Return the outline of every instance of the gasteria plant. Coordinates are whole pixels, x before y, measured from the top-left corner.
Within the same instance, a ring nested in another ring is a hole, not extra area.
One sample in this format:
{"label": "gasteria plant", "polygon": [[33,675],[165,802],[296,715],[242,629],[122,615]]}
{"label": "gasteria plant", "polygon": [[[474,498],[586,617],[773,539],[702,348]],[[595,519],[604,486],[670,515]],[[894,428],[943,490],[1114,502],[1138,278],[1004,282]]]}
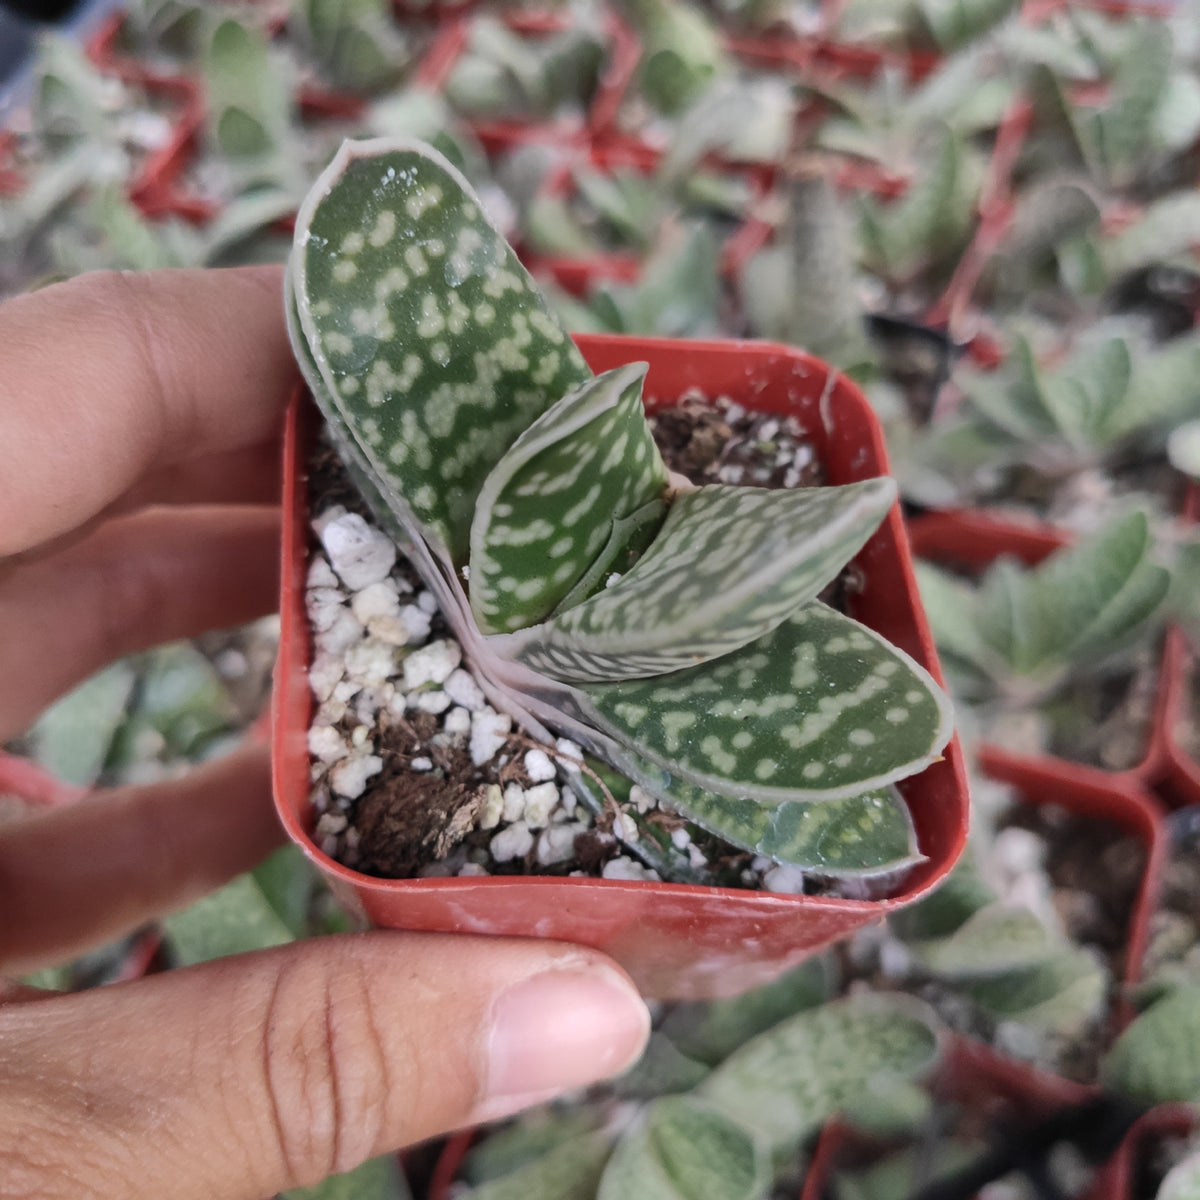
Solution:
{"label": "gasteria plant", "polygon": [[842,874],[881,875],[918,858],[908,814],[892,783],[934,761],[950,734],[949,702],[923,669],[877,634],[816,599],[881,522],[896,494],[887,477],[835,488],[771,491],[717,485],[698,488],[667,473],[642,410],[643,363],[593,376],[463,177],[429,145],[400,139],[345,144],[301,207],[286,291],[294,349],[338,449],[384,526],[406,550],[441,604],[490,698],[538,737],[555,728],[597,754],[669,807],[732,842],[788,862]]}

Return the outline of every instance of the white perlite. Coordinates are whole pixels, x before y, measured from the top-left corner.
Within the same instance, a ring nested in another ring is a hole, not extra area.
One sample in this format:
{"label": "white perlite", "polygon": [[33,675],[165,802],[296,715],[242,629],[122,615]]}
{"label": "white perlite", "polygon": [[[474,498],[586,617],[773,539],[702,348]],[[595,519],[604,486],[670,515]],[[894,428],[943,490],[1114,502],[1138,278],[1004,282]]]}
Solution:
{"label": "white perlite", "polygon": [[532,782],[537,783],[554,780],[557,774],[557,769],[554,763],[542,749],[529,749],[524,756],[524,766]]}
{"label": "white perlite", "polygon": [[389,579],[384,579],[368,586],[355,594],[351,602],[351,609],[357,619],[365,626],[374,618],[388,616],[399,616],[399,596],[394,582]]}
{"label": "white perlite", "polygon": [[465,707],[453,707],[447,712],[443,722],[443,731],[455,738],[468,735],[471,729],[471,714]]}
{"label": "white perlite", "polygon": [[486,704],[485,696],[471,673],[461,668],[453,671],[444,683],[444,690],[453,702],[469,712],[476,712],[482,710]]}
{"label": "white perlite", "polygon": [[494,783],[488,786],[484,810],[479,821],[479,828],[486,829],[496,828],[501,820],[504,807],[504,799],[502,790],[498,784]]}
{"label": "white perlite", "polygon": [[462,657],[461,647],[453,639],[443,639],[420,647],[403,660],[404,683],[407,690],[413,691],[429,683],[444,684],[455,669],[460,665]]}
{"label": "white perlite", "polygon": [[527,789],[524,796],[524,819],[531,828],[540,828],[549,823],[551,813],[559,803],[559,793],[557,785],[552,782],[546,782]]}
{"label": "white perlite", "polygon": [[633,881],[657,881],[661,878],[656,872],[631,859],[624,856],[618,856],[606,862],[602,870],[602,877],[606,879]]}
{"label": "white perlite", "polygon": [[503,796],[502,819],[509,823],[520,820],[524,816],[526,795],[524,790],[518,783],[510,782],[503,789]]}
{"label": "white perlite", "polygon": [[373,754],[358,754],[342,760],[335,764],[328,773],[328,780],[334,792],[348,799],[356,799],[362,795],[368,779],[383,769],[383,759]]}
{"label": "white perlite", "polygon": [[534,834],[524,822],[516,822],[496,834],[491,840],[489,847],[493,859],[498,863],[506,862],[525,857],[534,846]]}
{"label": "white perlite", "polygon": [[313,725],[308,732],[307,742],[310,755],[324,763],[332,763],[348,754],[349,750],[339,733],[329,725]]}
{"label": "white perlite", "polygon": [[762,885],[766,890],[778,893],[799,895],[803,893],[805,882],[804,872],[798,867],[780,864],[767,871],[762,880]]}
{"label": "white perlite", "polygon": [[473,765],[481,766],[499,753],[506,741],[512,726],[512,718],[507,714],[500,714],[488,707],[473,715],[469,747]]}
{"label": "white perlite", "polygon": [[570,860],[575,853],[575,841],[578,834],[586,830],[587,826],[581,823],[568,825],[554,825],[547,828],[540,834],[537,841],[536,858],[540,865],[547,866]]}
{"label": "white perlite", "polygon": [[319,531],[319,536],[334,571],[349,589],[356,592],[387,577],[396,561],[396,547],[384,533],[371,527],[362,517],[352,513],[345,513],[324,524]]}

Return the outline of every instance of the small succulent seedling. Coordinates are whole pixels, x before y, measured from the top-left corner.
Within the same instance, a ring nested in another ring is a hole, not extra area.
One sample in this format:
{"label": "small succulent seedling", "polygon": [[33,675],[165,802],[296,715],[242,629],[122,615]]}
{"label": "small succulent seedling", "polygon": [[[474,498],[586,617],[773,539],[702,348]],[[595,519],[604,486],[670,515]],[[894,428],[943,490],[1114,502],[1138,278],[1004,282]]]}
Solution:
{"label": "small succulent seedling", "polygon": [[1161,618],[1170,583],[1170,572],[1155,562],[1155,545],[1145,513],[1135,511],[1119,517],[1071,547],[1055,552],[1037,567],[1029,568],[1005,557],[993,564],[976,586],[926,562],[917,564],[920,586],[938,646],[963,695],[978,700],[1000,700],[1015,707],[1045,699],[1069,679],[1100,665],[1150,632]]}
{"label": "small succulent seedling", "polygon": [[831,838],[855,850],[863,874],[892,871],[917,857],[907,811],[890,785],[935,760],[950,734],[949,704],[925,670],[870,630],[815,599],[876,528],[895,498],[894,482],[884,477],[835,488],[771,491],[718,485],[696,488],[668,476],[642,411],[645,365],[634,363],[594,377],[460,174],[426,144],[380,141],[345,144],[301,208],[288,281],[288,316],[298,360],[353,476],[435,593],[490,697],[540,737],[553,728],[581,743],[669,806],[733,842],[803,866],[825,861]]}
{"label": "small succulent seedling", "polygon": [[1200,412],[1200,336],[1180,336],[1159,347],[1142,346],[1136,337],[1112,330],[1106,337],[1100,330],[1081,340],[1067,358],[1053,367],[1040,364],[1030,340],[1016,332],[1009,361],[998,373],[961,369],[958,380],[970,406],[995,444],[993,461],[1007,454],[1048,475],[1060,475],[1113,457],[1118,451],[1157,440],[1160,446],[1168,431]]}
{"label": "small succulent seedling", "polygon": [[[702,1078],[688,1088],[665,1087],[646,1095],[650,1103],[606,1114],[604,1105],[565,1114],[542,1114],[484,1139],[474,1147],[464,1165],[464,1200],[547,1200],[551,1197],[606,1200],[653,1196],[666,1200],[766,1200],[802,1144],[837,1112],[854,1120],[859,1108],[895,1112],[925,1099],[917,1084],[933,1069],[939,1054],[938,1026],[931,1011],[907,997],[883,994],[828,1002],[793,1013],[725,1052],[712,1069],[692,1061]],[[753,996],[733,1002],[739,1008],[753,1007]]]}

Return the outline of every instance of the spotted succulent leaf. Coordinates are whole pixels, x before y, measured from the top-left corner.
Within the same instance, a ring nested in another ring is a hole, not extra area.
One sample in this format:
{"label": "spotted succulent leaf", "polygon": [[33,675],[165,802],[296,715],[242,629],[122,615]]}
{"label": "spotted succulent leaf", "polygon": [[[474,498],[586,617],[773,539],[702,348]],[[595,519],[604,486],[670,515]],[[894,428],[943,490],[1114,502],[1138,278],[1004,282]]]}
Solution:
{"label": "spotted succulent leaf", "polygon": [[537,629],[521,659],[551,677],[577,682],[618,680],[664,674],[727,654],[762,636],[819,593],[873,533],[895,499],[895,482],[885,476],[840,487],[775,490],[712,485],[679,495],[652,546],[621,580]]}
{"label": "spotted succulent leaf", "polygon": [[344,144],[300,210],[291,275],[305,351],[319,371],[336,415],[389,493],[399,494],[429,540],[458,567],[466,562],[471,517],[484,480],[520,434],[561,396],[592,375],[465,179],[444,157],[423,143],[386,139]]}
{"label": "spotted succulent leaf", "polygon": [[1200,1102],[1200,987],[1190,985],[1179,987],[1156,1002],[1128,1026],[1117,1040],[1101,1065],[1101,1080],[1110,1088],[1151,1104],[1169,1101]]}
{"label": "spotted succulent leaf", "polygon": [[487,477],[478,499],[470,534],[471,606],[480,629],[485,633],[520,630],[545,619],[571,591],[608,543],[611,528],[662,495],[668,475],[645,418],[640,393],[646,365],[634,364],[609,371],[567,394],[524,431]]}
{"label": "spotted succulent leaf", "polygon": [[584,690],[599,727],[633,751],[684,780],[711,791],[771,803],[842,798],[885,785],[933,762],[950,734],[950,706],[924,669],[868,628],[816,601],[799,609],[767,635],[733,653],[695,667],[652,678],[586,686]]}
{"label": "spotted succulent leaf", "polygon": [[[903,1081],[922,1078],[935,1064],[939,1046],[935,1017],[923,1004],[906,995],[862,994],[800,1013],[746,1043],[711,1074],[694,1093],[734,1119],[749,1123],[775,1154],[790,1151],[837,1112],[850,1106],[859,1095],[884,1093]],[[763,1095],[771,1096],[771,1104],[762,1104]]]}
{"label": "spotted succulent leaf", "polygon": [[773,805],[721,796],[653,770],[653,764],[644,764],[657,792],[676,811],[728,842],[817,876],[870,879],[903,871],[922,860],[909,812],[902,799],[889,787],[840,799],[816,802],[786,801]]}
{"label": "spotted succulent leaf", "polygon": [[635,1196],[643,1200],[760,1200],[769,1190],[772,1172],[766,1149],[745,1124],[690,1096],[665,1097],[652,1104],[637,1124],[620,1139],[606,1168],[595,1200],[621,1200]]}

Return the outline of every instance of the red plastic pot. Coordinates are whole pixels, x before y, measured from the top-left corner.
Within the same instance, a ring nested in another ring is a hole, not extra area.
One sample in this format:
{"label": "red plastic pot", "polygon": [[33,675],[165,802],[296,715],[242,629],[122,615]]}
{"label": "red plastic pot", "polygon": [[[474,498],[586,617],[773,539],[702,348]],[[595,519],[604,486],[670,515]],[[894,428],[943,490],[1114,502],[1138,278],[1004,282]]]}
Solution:
{"label": "red plastic pot", "polygon": [[[909,534],[914,554],[938,563],[974,570],[983,568],[1002,555],[1012,555],[1028,565],[1035,565],[1074,539],[1069,532],[1044,523],[1019,523],[978,510],[950,510],[924,514],[909,522]],[[1095,776],[1142,789],[1155,787],[1167,773],[1169,758],[1170,705],[1180,703],[1166,682],[1178,677],[1172,639],[1167,637],[1161,658],[1159,692],[1142,759],[1126,770],[1110,771],[1043,755],[1014,755],[997,747],[981,746],[981,757],[989,754],[1005,761],[1024,761],[1041,769],[1058,771],[1066,777],[1085,779]]]}
{"label": "red plastic pot", "polygon": [[[483,120],[467,122],[488,153],[498,153],[527,141],[582,142],[607,134],[613,125],[618,107],[636,68],[641,48],[626,24],[614,12],[606,11],[603,26],[611,42],[596,91],[582,125],[564,119],[538,123],[512,119]],[[467,47],[472,17],[465,16],[450,21],[432,41],[416,70],[415,83],[435,91],[441,91],[455,63]],[[514,32],[534,38],[559,32],[570,27],[570,18],[558,12],[519,11],[497,11],[497,15]]]}
{"label": "red plastic pot", "polygon": [[[534,276],[549,276],[563,289],[576,296],[585,296],[593,283],[599,281],[632,282],[638,278],[644,264],[642,256],[630,251],[599,252],[588,256],[554,255],[522,250],[521,259]],[[662,152],[642,143],[618,138],[595,145],[577,160],[562,162],[546,174],[538,190],[546,197],[569,197],[577,193],[574,170],[584,162],[600,172],[631,170],[647,176],[654,173],[662,159]],[[728,276],[738,266],[738,235],[745,226],[745,222],[721,248],[721,270]],[[751,187],[753,205],[760,198],[765,185],[763,172],[754,167],[742,168],[733,166],[726,168],[730,174],[743,174]]]}
{"label": "red plastic pot", "polygon": [[1198,1125],[1197,1110],[1185,1104],[1171,1103],[1154,1108],[1139,1119],[1127,1134],[1113,1155],[1100,1170],[1085,1195],[1085,1200],[1136,1200],[1137,1168],[1155,1141],[1168,1137],[1191,1137],[1196,1133]]}
{"label": "red plastic pot", "polygon": [[1145,855],[1139,888],[1126,927],[1124,962],[1121,982],[1123,987],[1114,1011],[1114,1034],[1134,1016],[1126,994],[1140,980],[1149,936],[1150,921],[1158,905],[1164,869],[1169,851],[1169,839],[1160,804],[1135,781],[1120,779],[1099,770],[1046,757],[1036,758],[1012,754],[996,747],[981,747],[978,766],[992,779],[1015,787],[1022,802],[1043,806],[1059,805],[1083,819],[1106,821],[1126,831],[1143,845]]}
{"label": "red plastic pot", "polygon": [[[309,639],[303,605],[308,539],[304,471],[308,407],[294,404],[286,433],[280,654],[274,696],[274,781],[277,809],[288,832],[327,877],[336,895],[376,925],[406,929],[562,939],[599,948],[620,962],[649,996],[700,998],[736,993],[766,981],[803,958],[930,890],[950,870],[963,848],[969,821],[963,756],[955,739],[942,760],[901,784],[925,859],[893,898],[874,902],[662,883],[550,877],[498,877],[389,880],[366,876],[330,860],[313,843],[306,736],[312,703],[307,678]],[[843,377],[802,352],[764,343],[696,342],[581,335],[577,340],[594,371],[636,360],[648,360],[647,401],[650,408],[672,402],[692,388],[709,395],[728,395],[759,412],[795,415],[813,439],[831,483],[844,483],[887,472],[887,459],[879,426],[864,397]],[[897,506],[856,560],[866,582],[849,610],[939,676],[936,654],[918,599],[906,537]]]}
{"label": "red plastic pot", "polygon": [[[1096,1093],[1097,1089],[1069,1081],[1033,1067],[1003,1057],[984,1044],[963,1036],[946,1037],[942,1057],[931,1084],[931,1092],[938,1101],[952,1103],[987,1118],[989,1123],[1043,1118],[1062,1108],[1081,1103]],[[830,1186],[834,1172],[852,1147],[876,1144],[855,1129],[835,1120],[822,1130],[804,1178],[799,1200],[821,1200],[832,1193]]]}

